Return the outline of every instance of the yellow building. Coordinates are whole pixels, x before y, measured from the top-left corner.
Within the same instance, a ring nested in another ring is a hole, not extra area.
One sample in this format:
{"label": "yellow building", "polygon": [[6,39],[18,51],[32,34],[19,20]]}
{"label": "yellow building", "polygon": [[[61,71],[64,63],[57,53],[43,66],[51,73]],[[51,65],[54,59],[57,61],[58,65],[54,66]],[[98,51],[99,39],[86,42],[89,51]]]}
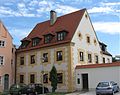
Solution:
{"label": "yellow building", "polygon": [[[49,72],[50,72],[53,65],[55,66],[57,70],[58,80],[58,86],[56,91],[69,92],[71,92],[75,90],[75,68],[76,64],[82,64],[80,65],[90,64],[103,63],[103,57],[106,64],[109,59],[109,62],[112,62],[112,58],[110,54],[106,51],[106,47],[107,46],[102,43],[101,42],[101,46],[98,40],[95,32],[92,25],[88,14],[85,8],[81,10],[59,17],[58,18],[55,11],[51,11],[50,18],[50,20],[40,23],[37,24],[28,36],[21,40],[22,44],[21,45],[17,51],[17,83],[27,83],[25,84],[33,83],[40,83],[44,82],[44,85],[48,87],[50,91],[51,89],[51,84],[49,80]],[[44,75],[42,75],[42,71],[44,71]],[[105,50],[102,49],[104,48]]]}

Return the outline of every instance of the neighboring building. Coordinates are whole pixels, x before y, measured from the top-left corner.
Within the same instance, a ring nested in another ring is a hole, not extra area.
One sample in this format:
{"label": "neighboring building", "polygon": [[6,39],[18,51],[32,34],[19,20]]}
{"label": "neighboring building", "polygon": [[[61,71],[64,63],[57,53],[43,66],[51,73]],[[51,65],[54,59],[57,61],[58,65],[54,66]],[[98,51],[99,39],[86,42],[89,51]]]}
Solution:
{"label": "neighboring building", "polygon": [[[48,87],[51,91],[51,85],[49,79],[49,73],[53,65],[56,67],[58,75],[58,84],[57,91],[64,91],[70,92],[75,90],[76,89],[75,80],[75,67],[78,63],[80,65],[95,64],[99,64],[103,63],[103,57],[106,64],[107,62],[106,58],[107,59],[109,59],[109,62],[112,62],[112,57],[111,55],[107,55],[103,53],[101,48],[97,37],[86,9],[82,9],[82,10],[77,11],[57,18],[56,13],[55,11],[51,11],[51,16],[50,20],[40,23],[38,23],[28,36],[21,40],[22,44],[21,45],[17,51],[17,83],[27,83],[25,84],[34,83],[40,83],[44,82],[44,85]],[[42,71],[44,71],[44,75],[42,75]]]}
{"label": "neighboring building", "polygon": [[76,89],[79,90],[87,90],[85,89],[89,90],[87,89],[91,90],[95,89],[98,83],[102,81],[113,81],[117,83],[118,83],[119,87],[120,85],[120,62],[112,62],[114,63],[106,64],[100,64],[84,65],[77,65],[76,68]]}
{"label": "neighboring building", "polygon": [[15,48],[12,42],[12,37],[7,30],[1,21],[0,22],[0,92],[4,90],[8,90],[10,86],[10,85],[14,83],[14,73],[13,75],[15,68],[14,70],[15,66],[14,68],[15,60]]}

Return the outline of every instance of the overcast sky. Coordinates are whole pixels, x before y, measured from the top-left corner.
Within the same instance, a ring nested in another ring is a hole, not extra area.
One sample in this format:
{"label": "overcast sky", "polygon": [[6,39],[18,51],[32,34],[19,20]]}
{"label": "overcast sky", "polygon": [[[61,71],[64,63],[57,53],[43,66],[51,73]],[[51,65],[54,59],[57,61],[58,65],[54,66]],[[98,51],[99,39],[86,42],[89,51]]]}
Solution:
{"label": "overcast sky", "polygon": [[116,55],[120,54],[120,1],[118,0],[0,0],[0,18],[6,27],[13,37],[14,44],[19,45],[20,45],[20,40],[22,39],[29,34],[36,24],[47,20],[49,19],[49,12],[50,10],[54,10],[56,11],[58,16],[59,16],[79,10],[83,8],[86,8],[89,14],[93,24],[95,30],[97,34],[98,39],[108,45],[108,50],[112,55]]}

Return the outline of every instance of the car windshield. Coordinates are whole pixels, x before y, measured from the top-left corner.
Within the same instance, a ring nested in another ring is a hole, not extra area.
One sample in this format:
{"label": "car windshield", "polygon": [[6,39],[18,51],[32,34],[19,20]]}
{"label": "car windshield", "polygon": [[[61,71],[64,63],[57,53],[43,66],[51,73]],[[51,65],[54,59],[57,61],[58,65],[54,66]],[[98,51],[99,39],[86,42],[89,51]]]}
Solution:
{"label": "car windshield", "polygon": [[26,86],[24,84],[20,85],[21,84],[15,84],[17,85],[13,85],[12,88],[20,88]]}
{"label": "car windshield", "polygon": [[108,87],[109,86],[109,82],[102,82],[98,84],[98,87]]}

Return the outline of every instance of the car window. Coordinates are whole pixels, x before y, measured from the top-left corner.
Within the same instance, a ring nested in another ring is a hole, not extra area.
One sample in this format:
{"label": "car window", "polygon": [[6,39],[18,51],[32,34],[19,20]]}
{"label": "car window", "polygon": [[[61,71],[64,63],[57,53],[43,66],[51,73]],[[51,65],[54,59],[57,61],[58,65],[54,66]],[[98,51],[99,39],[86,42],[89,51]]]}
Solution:
{"label": "car window", "polygon": [[98,87],[105,87],[109,86],[109,82],[102,82],[98,84]]}

